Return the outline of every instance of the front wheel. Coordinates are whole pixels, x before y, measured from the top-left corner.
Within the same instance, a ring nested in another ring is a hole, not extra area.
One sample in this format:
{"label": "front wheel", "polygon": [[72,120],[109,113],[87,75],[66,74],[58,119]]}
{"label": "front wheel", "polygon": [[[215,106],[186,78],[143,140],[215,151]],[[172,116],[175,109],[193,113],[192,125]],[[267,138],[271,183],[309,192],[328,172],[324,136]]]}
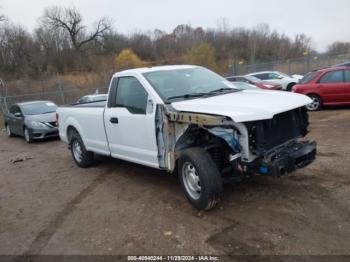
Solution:
{"label": "front wheel", "polygon": [[178,171],[180,183],[189,202],[196,208],[200,210],[208,210],[214,208],[219,201],[223,193],[222,180],[221,175],[216,165],[208,153],[203,148],[191,148],[183,151],[178,162]]}
{"label": "front wheel", "polygon": [[88,167],[92,165],[94,160],[94,156],[93,152],[87,151],[81,138],[79,134],[75,132],[74,132],[71,137],[70,142],[70,147],[72,155],[74,160],[78,166],[84,168]]}
{"label": "front wheel", "polygon": [[24,137],[27,143],[32,143],[33,141],[32,135],[31,135],[29,131],[25,126],[24,131]]}
{"label": "front wheel", "polygon": [[306,108],[310,111],[316,111],[321,109],[322,107],[322,102],[321,98],[317,95],[312,94],[308,96],[312,99],[312,102],[310,104],[306,105]]}

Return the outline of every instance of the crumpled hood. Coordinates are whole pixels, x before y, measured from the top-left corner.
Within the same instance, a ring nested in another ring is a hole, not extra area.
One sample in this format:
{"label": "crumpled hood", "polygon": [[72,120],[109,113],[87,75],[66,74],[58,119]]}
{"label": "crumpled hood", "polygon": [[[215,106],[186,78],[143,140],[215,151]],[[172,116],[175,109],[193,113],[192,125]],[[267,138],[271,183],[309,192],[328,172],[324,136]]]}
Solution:
{"label": "crumpled hood", "polygon": [[310,98],[304,95],[294,93],[279,91],[247,90],[237,92],[214,96],[213,97],[201,98],[177,102],[173,102],[172,105],[177,111],[200,113],[225,116],[229,117],[236,122],[243,122],[260,120],[273,118],[274,115],[307,105],[312,102]]}
{"label": "crumpled hood", "polygon": [[55,122],[56,120],[56,113],[46,113],[48,114],[32,115],[26,115],[25,119],[27,120],[41,122]]}

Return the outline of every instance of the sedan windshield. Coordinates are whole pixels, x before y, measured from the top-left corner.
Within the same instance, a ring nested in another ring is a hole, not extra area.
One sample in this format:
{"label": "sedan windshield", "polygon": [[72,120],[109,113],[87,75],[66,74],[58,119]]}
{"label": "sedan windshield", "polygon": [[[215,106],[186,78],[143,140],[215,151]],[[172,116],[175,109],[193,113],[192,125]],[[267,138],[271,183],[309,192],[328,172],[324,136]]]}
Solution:
{"label": "sedan windshield", "polygon": [[262,80],[254,76],[246,76],[245,75],[246,79],[250,80],[250,81],[255,83],[259,83],[264,82]]}
{"label": "sedan windshield", "polygon": [[182,100],[191,98],[211,96],[229,92],[241,91],[228,81],[222,77],[207,69],[199,67],[192,68],[169,70],[163,70],[146,73],[143,74],[144,76],[163,100],[169,102],[175,99],[179,99]]}
{"label": "sedan windshield", "polygon": [[244,90],[259,90],[259,88],[253,85],[247,83],[241,82],[234,82],[233,84],[237,89]]}
{"label": "sedan windshield", "polygon": [[57,107],[54,103],[50,102],[36,102],[34,103],[30,103],[21,105],[21,108],[24,115],[36,115],[43,114],[52,113],[56,112],[57,108]]}

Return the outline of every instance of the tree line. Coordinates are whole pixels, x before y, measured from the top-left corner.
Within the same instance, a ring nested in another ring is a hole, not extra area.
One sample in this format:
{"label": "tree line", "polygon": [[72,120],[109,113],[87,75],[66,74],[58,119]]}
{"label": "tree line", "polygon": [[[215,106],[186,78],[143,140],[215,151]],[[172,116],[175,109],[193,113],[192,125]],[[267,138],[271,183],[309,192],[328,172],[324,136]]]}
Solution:
{"label": "tree line", "polygon": [[[317,52],[311,48],[311,38],[301,33],[292,38],[273,30],[266,24],[260,24],[250,29],[239,27],[229,27],[223,19],[216,28],[204,29],[200,27],[195,28],[187,24],[179,25],[170,33],[157,29],[152,32],[138,32],[128,35],[118,33],[112,19],[103,17],[90,26],[86,25],[80,12],[76,8],[53,6],[45,9],[36,27],[33,32],[29,32],[21,25],[15,24],[6,19],[6,15],[0,15],[0,76],[8,78],[15,78],[24,77],[35,78],[42,75],[60,74],[77,71],[82,72],[120,70],[125,68],[163,64],[186,63],[204,65],[218,72],[226,72],[233,61],[243,64],[281,60],[300,57],[305,53],[309,54]],[[329,46],[328,53],[338,53],[350,51],[350,43],[343,43],[337,42]]]}

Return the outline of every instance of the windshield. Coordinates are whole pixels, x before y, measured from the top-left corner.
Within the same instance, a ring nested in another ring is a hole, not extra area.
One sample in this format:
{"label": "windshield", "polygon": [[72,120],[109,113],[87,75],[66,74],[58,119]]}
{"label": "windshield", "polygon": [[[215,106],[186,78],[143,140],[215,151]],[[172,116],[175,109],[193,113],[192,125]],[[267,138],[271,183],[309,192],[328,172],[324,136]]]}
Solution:
{"label": "windshield", "polygon": [[285,77],[290,78],[291,78],[291,76],[287,74],[280,72],[277,73]]}
{"label": "windshield", "polygon": [[50,102],[37,102],[35,103],[25,104],[21,105],[21,108],[24,115],[37,115],[41,114],[52,113],[56,112],[57,108],[57,107],[54,103]]}
{"label": "windshield", "polygon": [[300,84],[304,84],[308,83],[314,79],[318,74],[318,72],[316,71],[314,72],[310,72],[305,75],[299,82]]}
{"label": "windshield", "polygon": [[245,78],[252,82],[257,83],[264,82],[262,80],[254,76],[245,76]]}
{"label": "windshield", "polygon": [[174,99],[183,99],[196,97],[216,95],[225,92],[229,92],[240,91],[235,86],[224,78],[209,70],[201,67],[197,67],[195,68],[169,70],[164,70],[145,73],[143,75],[163,100],[168,102]]}

